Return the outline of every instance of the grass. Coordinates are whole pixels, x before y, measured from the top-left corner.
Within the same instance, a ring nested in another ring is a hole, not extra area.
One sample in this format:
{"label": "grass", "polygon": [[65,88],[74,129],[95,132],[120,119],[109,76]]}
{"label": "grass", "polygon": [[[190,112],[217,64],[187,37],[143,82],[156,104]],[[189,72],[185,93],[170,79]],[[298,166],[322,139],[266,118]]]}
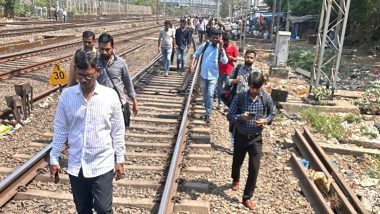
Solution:
{"label": "grass", "polygon": [[325,114],[320,111],[321,110],[311,109],[304,109],[301,114],[301,118],[307,121],[314,128],[319,132],[325,135],[326,137],[331,138],[336,138],[338,139],[342,137],[345,133],[344,127],[342,125],[342,118],[338,116],[334,115]]}
{"label": "grass", "polygon": [[380,179],[380,155],[371,155],[371,158],[374,164],[374,168],[373,170],[375,173],[378,179],[379,177]]}
{"label": "grass", "polygon": [[361,119],[360,115],[349,114],[347,115],[343,118],[343,120],[348,122],[349,123],[360,123]]}

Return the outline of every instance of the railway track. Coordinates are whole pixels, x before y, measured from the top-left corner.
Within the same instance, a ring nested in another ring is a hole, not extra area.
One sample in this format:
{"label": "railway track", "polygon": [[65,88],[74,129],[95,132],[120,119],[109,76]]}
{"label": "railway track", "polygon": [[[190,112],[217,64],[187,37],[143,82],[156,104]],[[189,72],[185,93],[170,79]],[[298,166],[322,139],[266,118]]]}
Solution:
{"label": "railway track", "polygon": [[[194,126],[204,127],[209,125],[199,120],[190,122],[188,116],[190,112],[195,110],[194,105],[193,93],[195,86],[197,75],[180,75],[176,73],[164,78],[156,65],[161,56],[157,56],[154,60],[138,73],[133,76],[133,81],[136,87],[140,103],[139,115],[133,118],[131,127],[126,131],[126,146],[127,150],[125,166],[127,178],[114,182],[114,207],[130,207],[139,208],[142,213],[169,213],[192,209],[199,205],[189,202],[182,201],[180,205],[174,205],[179,200],[172,200],[175,195],[178,186],[187,185],[178,183],[184,154],[188,158],[198,160],[207,160],[206,155],[199,155],[211,145],[192,145],[192,151],[198,150],[197,154],[192,154],[184,151],[186,142],[194,140],[189,133],[198,131]],[[0,184],[0,205],[2,206],[10,200],[40,200],[48,198],[58,201],[72,200],[71,194],[60,192],[60,193],[38,189],[33,183],[40,182],[50,182],[47,169],[48,161],[48,154],[51,146],[50,144],[34,157],[24,156],[24,158],[30,160],[18,169],[1,168],[0,173],[15,171],[6,177]],[[69,188],[67,174],[61,174],[61,188],[65,189]],[[205,173],[204,169],[198,169],[194,167],[188,167],[181,169],[189,173]],[[61,166],[66,166],[66,160],[62,160]],[[41,144],[36,146],[43,147],[47,144]],[[27,185],[31,180],[35,180],[31,184]]]}
{"label": "railway track", "polygon": [[[55,62],[64,62],[70,60],[72,57],[73,52],[77,49],[81,42],[76,41],[58,45],[56,45],[26,52],[18,54],[14,54],[3,57],[0,58],[0,79],[6,79],[16,75],[29,72],[49,66]],[[155,25],[153,26],[145,27],[138,29],[120,32],[114,34],[115,38],[115,47],[119,47],[127,42],[142,36],[148,35],[152,33],[157,31],[158,27]],[[53,54],[47,54],[52,52],[56,52]],[[123,36],[128,35],[128,38]],[[44,54],[43,57],[40,55]]]}
{"label": "railway track", "polygon": [[[20,36],[28,34],[32,34],[46,32],[54,31],[63,30],[71,28],[76,28],[93,26],[97,26],[114,24],[118,23],[119,24],[125,24],[129,23],[136,22],[136,20],[114,21],[110,21],[106,20],[104,21],[100,21],[80,23],[62,23],[56,24],[58,23],[43,24],[43,26],[37,26],[29,28],[24,28],[10,29],[0,30],[0,38],[3,38]],[[155,19],[153,18],[146,18],[142,21],[155,21]],[[12,22],[7,24],[12,25]]]}
{"label": "railway track", "polygon": [[[315,140],[308,128],[304,127],[303,132],[296,130],[296,138],[295,143],[302,156],[303,160],[309,161],[309,164],[302,165],[299,157],[294,153],[291,154],[290,162],[300,181],[300,185],[309,201],[310,201],[317,213],[331,214],[336,213],[365,214],[369,213],[359,199],[345,181],[340,173],[333,165],[331,160],[328,156]],[[305,165],[316,171],[322,172],[326,179],[320,178],[310,178],[312,173],[308,171]]]}

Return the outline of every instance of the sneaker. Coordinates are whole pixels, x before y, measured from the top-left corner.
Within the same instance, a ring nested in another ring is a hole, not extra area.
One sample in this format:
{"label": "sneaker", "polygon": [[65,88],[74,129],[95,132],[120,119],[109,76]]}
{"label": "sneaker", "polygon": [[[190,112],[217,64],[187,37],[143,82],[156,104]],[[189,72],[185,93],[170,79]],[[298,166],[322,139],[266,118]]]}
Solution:
{"label": "sneaker", "polygon": [[210,116],[209,115],[205,115],[204,119],[205,123],[210,123],[211,119],[210,121]]}
{"label": "sneaker", "polygon": [[167,77],[168,77],[168,73],[165,73],[164,76]]}

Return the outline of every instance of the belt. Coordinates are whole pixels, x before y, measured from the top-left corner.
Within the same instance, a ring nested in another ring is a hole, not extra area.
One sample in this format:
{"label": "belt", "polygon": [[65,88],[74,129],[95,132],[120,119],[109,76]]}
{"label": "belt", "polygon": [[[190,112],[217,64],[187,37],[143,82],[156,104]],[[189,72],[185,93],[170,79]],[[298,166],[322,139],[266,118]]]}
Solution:
{"label": "belt", "polygon": [[248,134],[250,135],[244,134],[242,134],[238,132],[241,136],[245,136],[244,137],[249,139],[253,139],[260,135],[262,133]]}

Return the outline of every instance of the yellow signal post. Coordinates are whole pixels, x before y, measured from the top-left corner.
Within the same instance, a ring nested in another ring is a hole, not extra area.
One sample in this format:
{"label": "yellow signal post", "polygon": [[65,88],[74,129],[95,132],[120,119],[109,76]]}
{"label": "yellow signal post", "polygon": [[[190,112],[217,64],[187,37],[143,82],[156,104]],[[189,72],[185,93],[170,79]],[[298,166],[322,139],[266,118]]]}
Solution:
{"label": "yellow signal post", "polygon": [[48,84],[53,85],[60,85],[67,84],[68,82],[68,76],[64,69],[58,64],[54,64],[53,67]]}

